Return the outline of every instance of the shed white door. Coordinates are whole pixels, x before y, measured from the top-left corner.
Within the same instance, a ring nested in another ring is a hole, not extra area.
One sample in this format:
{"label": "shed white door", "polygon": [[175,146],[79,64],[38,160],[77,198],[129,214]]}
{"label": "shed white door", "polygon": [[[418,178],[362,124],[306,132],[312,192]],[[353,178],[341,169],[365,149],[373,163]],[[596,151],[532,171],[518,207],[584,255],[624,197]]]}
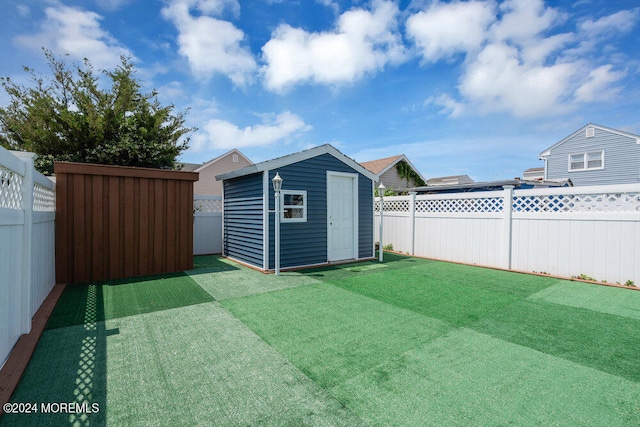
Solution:
{"label": "shed white door", "polygon": [[357,202],[356,195],[357,175],[331,172],[328,173],[328,261],[335,261],[356,259],[357,223]]}

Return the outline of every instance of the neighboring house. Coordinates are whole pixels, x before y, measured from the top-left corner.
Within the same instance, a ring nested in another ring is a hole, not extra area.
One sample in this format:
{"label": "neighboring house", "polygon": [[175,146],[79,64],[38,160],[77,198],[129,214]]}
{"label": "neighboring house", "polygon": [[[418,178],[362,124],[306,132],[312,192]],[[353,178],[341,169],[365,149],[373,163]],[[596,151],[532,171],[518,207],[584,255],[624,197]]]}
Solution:
{"label": "neighboring house", "polygon": [[224,196],[223,229],[223,255],[266,271],[275,269],[275,205],[272,181],[277,172],[282,179],[281,204],[281,268],[304,267],[348,260],[369,259],[374,257],[373,202],[373,184],[374,174],[330,145],[324,145],[304,151],[257,164],[215,177],[223,182]]}
{"label": "neighboring house", "polygon": [[590,123],[563,139],[540,154],[540,159],[544,161],[544,179],[571,179],[573,186],[640,183],[640,136],[626,132]]}
{"label": "neighboring house", "polygon": [[533,167],[535,168],[530,168],[524,171],[523,174],[523,179],[528,180],[543,180],[544,178],[544,167]]}
{"label": "neighboring house", "polygon": [[452,185],[467,184],[471,184],[475,181],[467,175],[458,175],[456,176],[448,176],[432,178],[426,181],[428,186],[441,185]]}
{"label": "neighboring house", "polygon": [[401,177],[397,167],[400,162],[405,162],[424,183],[425,178],[421,175],[405,155],[403,154],[386,158],[360,163],[365,168],[375,174],[375,182],[376,188],[381,182],[386,188],[396,190],[418,185],[422,184],[414,179],[408,179]]}
{"label": "neighboring house", "polygon": [[181,170],[191,172],[199,172],[199,181],[194,182],[194,194],[220,196],[222,195],[222,182],[216,181],[215,176],[236,170],[253,164],[253,162],[246,157],[238,149],[234,149],[218,157],[203,164],[181,163]]}

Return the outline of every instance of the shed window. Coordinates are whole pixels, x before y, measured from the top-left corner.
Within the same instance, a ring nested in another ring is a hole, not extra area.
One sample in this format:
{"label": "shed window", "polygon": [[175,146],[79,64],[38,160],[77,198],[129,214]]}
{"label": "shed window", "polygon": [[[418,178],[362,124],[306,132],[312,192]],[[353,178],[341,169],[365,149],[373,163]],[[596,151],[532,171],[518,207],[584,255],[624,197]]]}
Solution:
{"label": "shed window", "polygon": [[594,152],[590,152],[577,154],[573,154],[569,155],[569,170],[574,171],[596,169],[602,169],[604,161],[604,151],[596,151]]}
{"label": "shed window", "polygon": [[286,190],[282,190],[282,203],[281,218],[282,222],[307,222],[307,191]]}

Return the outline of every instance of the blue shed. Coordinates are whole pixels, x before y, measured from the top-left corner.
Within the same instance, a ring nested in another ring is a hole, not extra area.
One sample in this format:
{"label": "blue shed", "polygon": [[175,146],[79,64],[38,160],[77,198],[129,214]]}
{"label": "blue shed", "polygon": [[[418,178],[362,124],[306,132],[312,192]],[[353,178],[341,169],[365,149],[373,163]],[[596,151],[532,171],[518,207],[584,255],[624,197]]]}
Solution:
{"label": "blue shed", "polygon": [[280,268],[294,268],[321,265],[330,263],[374,258],[374,220],[373,197],[374,175],[355,161],[328,144],[297,153],[256,164],[215,177],[223,182],[223,255],[266,271],[275,269],[275,198],[272,181],[277,172],[283,180],[281,198],[280,221],[281,251]]}

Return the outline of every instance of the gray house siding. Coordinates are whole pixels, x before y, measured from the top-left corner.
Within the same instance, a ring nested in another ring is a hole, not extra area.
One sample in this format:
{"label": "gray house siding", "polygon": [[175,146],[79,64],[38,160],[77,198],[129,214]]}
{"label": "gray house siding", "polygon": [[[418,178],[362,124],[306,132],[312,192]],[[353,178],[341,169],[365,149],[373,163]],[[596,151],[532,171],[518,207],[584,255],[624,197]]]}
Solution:
{"label": "gray house siding", "polygon": [[[627,136],[595,127],[594,137],[587,138],[584,128],[562,143],[551,149],[546,161],[546,179],[557,179],[570,178],[574,186],[640,183],[640,146],[635,139]],[[604,150],[604,169],[573,171],[569,171],[568,155],[597,151]]]}
{"label": "gray house siding", "polygon": [[[307,190],[307,221],[299,223],[281,223],[281,268],[327,263],[327,171],[355,173],[354,169],[329,154],[323,154],[318,156],[269,171],[269,184],[277,171],[283,179],[283,190]],[[359,234],[358,253],[360,258],[373,257],[373,208],[372,181],[360,173],[358,178],[359,190]],[[269,269],[275,268],[275,223],[274,214],[269,214]],[[273,210],[275,206],[273,190],[269,188],[269,210]]]}
{"label": "gray house siding", "polygon": [[224,181],[224,245],[223,250],[225,255],[261,268],[263,264],[263,188],[262,173],[254,174]]}

